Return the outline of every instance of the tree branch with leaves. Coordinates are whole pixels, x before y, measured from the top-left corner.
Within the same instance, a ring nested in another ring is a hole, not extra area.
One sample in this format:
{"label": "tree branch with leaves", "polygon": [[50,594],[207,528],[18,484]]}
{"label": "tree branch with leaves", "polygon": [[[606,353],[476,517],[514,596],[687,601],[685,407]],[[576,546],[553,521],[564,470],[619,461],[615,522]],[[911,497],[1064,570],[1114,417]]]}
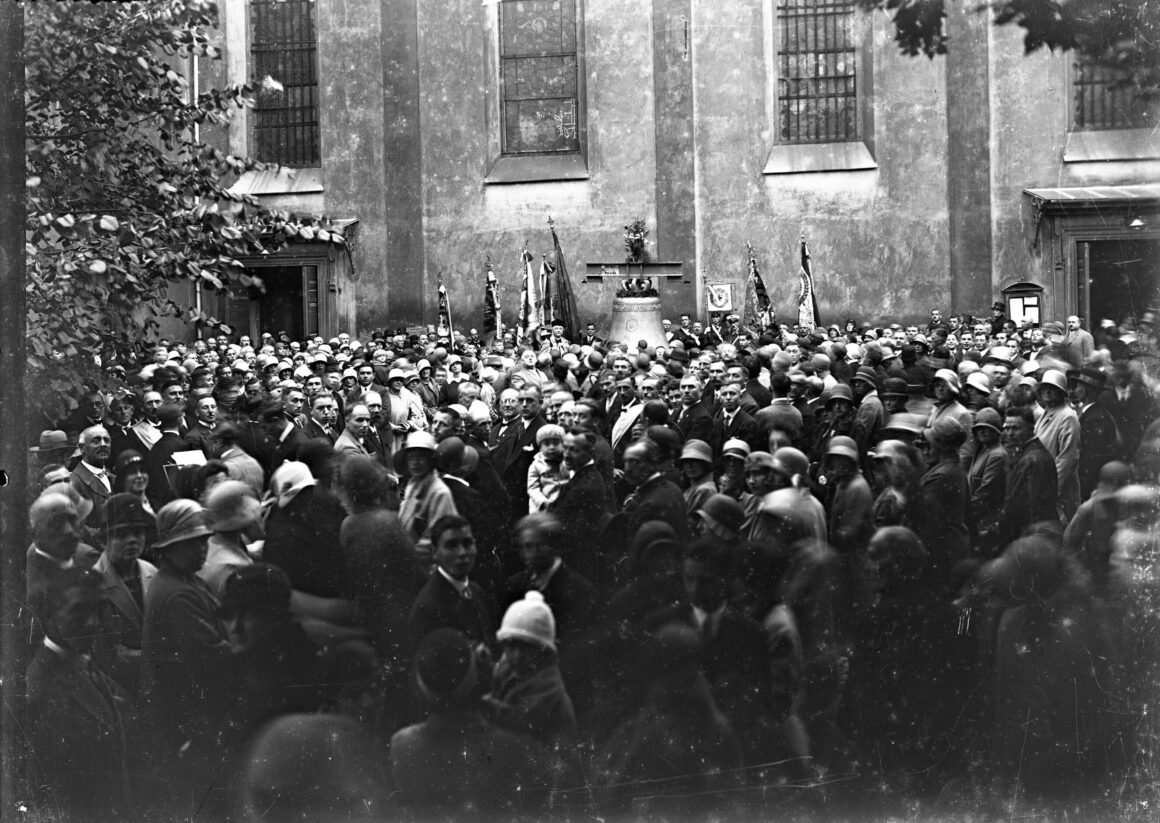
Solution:
{"label": "tree branch with leaves", "polygon": [[231,192],[228,187],[244,172],[266,167],[247,158],[230,155],[199,139],[197,126],[226,125],[236,110],[253,102],[253,84],[206,90],[193,98],[182,67],[191,57],[217,61],[222,55],[210,36],[217,24],[217,5],[209,0],[152,0],[120,3],[29,3],[26,13],[26,154],[27,180],[26,239],[30,400],[52,421],[74,407],[85,386],[110,384],[110,366],[131,364],[157,336],[160,318],[173,317],[228,332],[228,327],[194,307],[178,305],[170,291],[177,283],[197,283],[215,290],[261,288],[261,280],[247,275],[241,259],[274,251],[304,236],[341,245],[344,238],[315,219],[270,211],[252,197]]}

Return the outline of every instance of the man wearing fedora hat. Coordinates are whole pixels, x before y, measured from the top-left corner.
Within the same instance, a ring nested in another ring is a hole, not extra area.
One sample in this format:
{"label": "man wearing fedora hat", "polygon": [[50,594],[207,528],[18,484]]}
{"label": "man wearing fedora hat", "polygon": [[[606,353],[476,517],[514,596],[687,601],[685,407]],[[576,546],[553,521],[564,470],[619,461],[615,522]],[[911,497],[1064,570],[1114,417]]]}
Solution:
{"label": "man wearing fedora hat", "polygon": [[127,493],[113,494],[105,503],[105,549],[92,569],[100,578],[102,642],[98,645],[98,654],[105,669],[132,694],[140,687],[141,670],[141,640],[145,599],[157,571],[156,566],[141,558],[155,532],[154,516],[146,511],[139,496]]}
{"label": "man wearing fedora hat", "polygon": [[36,456],[37,465],[42,476],[47,476],[50,471],[59,469],[64,472],[65,479],[69,479],[70,473],[65,466],[71,447],[66,433],[62,430],[44,430],[40,434],[37,446],[33,446],[28,450]]}
{"label": "man wearing fedora hat", "polygon": [[1106,375],[1098,369],[1091,367],[1069,370],[1066,374],[1069,398],[1079,418],[1080,426],[1079,460],[1078,473],[1081,501],[1087,500],[1097,486],[1101,466],[1113,460],[1120,459],[1123,452],[1115,421],[1110,412],[1098,401],[1106,383]]}

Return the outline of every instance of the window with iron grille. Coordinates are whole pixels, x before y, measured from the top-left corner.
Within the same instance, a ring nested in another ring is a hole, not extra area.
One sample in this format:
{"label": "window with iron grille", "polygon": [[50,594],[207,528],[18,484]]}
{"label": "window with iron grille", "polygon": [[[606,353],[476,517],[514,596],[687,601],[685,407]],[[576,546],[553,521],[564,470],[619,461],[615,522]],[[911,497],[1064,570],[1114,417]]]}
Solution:
{"label": "window with iron grille", "polygon": [[502,153],[511,155],[578,152],[580,148],[579,136],[578,76],[576,0],[503,0],[500,5],[500,46]]}
{"label": "window with iron grille", "polygon": [[277,84],[264,84],[258,93],[252,116],[252,153],[257,160],[295,167],[319,166],[320,162],[317,59],[316,0],[250,0],[252,77],[260,81],[269,75]]}
{"label": "window with iron grille", "polygon": [[854,33],[854,0],[777,0],[777,14],[780,33],[778,72],[778,94],[779,142],[793,144],[859,141],[861,128],[857,93],[856,52]]}
{"label": "window with iron grille", "polygon": [[1115,69],[1096,65],[1080,60],[1075,64],[1073,74],[1074,114],[1074,128],[1080,130],[1099,130],[1145,128],[1153,125],[1156,121],[1155,114],[1141,97],[1136,86],[1125,82],[1122,77]]}

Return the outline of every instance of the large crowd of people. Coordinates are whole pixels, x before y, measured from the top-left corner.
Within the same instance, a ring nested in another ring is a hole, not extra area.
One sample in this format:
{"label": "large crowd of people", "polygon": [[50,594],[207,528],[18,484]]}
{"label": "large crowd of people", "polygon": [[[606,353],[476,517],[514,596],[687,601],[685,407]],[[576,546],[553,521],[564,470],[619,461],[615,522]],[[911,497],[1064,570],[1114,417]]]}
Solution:
{"label": "large crowd of people", "polygon": [[666,345],[601,339],[591,323],[570,341],[559,324],[523,339],[407,333],[292,340],[287,334],[158,343],[129,368],[116,368],[33,448],[41,485],[31,503],[25,620],[32,648],[24,726],[41,799],[70,819],[393,819],[400,816],[716,818],[846,796],[860,803],[994,804],[1017,796],[1072,804],[1155,783],[1160,655],[1160,362],[1152,312],[1087,331],[1079,321],[1014,324],[997,303],[989,320],[930,313],[929,323],[747,329],[734,316],[664,321]]}

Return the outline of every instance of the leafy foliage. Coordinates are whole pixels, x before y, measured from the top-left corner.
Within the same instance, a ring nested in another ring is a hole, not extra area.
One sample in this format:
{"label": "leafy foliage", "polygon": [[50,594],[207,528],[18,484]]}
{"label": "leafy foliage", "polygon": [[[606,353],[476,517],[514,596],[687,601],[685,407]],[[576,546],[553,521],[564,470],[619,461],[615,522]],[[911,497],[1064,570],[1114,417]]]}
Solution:
{"label": "leafy foliage", "polygon": [[266,210],[255,198],[227,191],[238,175],[263,165],[221,152],[198,137],[198,128],[227,124],[234,110],[250,103],[254,89],[249,85],[203,91],[193,100],[182,68],[193,55],[203,60],[222,59],[210,36],[218,18],[213,0],[146,0],[121,3],[38,3],[27,6],[26,46],[27,213],[26,236],[30,400],[53,420],[75,404],[84,385],[108,384],[110,366],[130,362],[157,333],[161,317],[175,317],[229,331],[213,318],[174,301],[168,294],[176,283],[199,282],[216,290],[262,285],[247,274],[238,258],[272,252],[296,237],[341,243],[343,237],[312,221]]}
{"label": "leafy foliage", "polygon": [[[989,0],[976,7],[981,14],[990,10],[997,25],[1014,24],[1024,29],[1024,49],[1029,53],[1044,48],[1076,51],[1084,60],[1120,71],[1126,81],[1154,94],[1160,89],[1160,4],[1154,0]],[[933,56],[947,52],[947,38],[944,25],[946,0],[856,0],[866,10],[884,10],[891,14],[895,27],[895,40],[905,54]]]}

